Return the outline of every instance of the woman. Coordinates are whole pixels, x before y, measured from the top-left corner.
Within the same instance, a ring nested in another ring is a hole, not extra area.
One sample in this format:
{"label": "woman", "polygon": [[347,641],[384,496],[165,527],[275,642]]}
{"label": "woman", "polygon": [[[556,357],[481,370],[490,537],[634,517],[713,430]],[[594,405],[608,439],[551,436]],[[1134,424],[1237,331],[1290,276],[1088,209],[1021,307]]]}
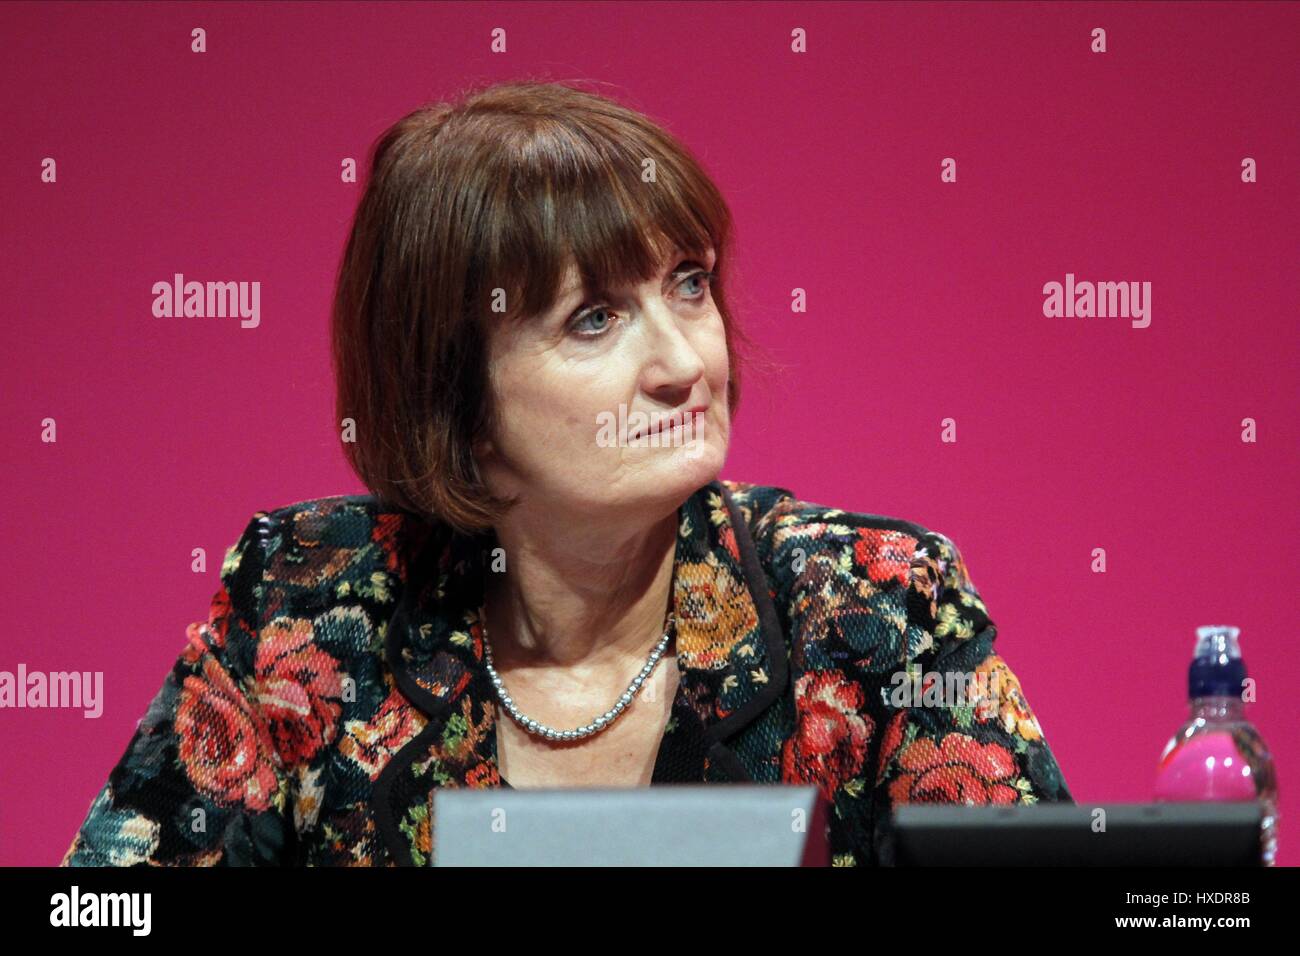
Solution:
{"label": "woman", "polygon": [[993,650],[995,630],[954,544],[908,521],[819,507],[781,488],[719,479],[739,398],[741,333],[725,301],[730,214],[719,192],[681,144],[644,117],[600,97],[556,84],[508,84],[408,115],[381,137],[341,267],[332,326],[343,450],[371,494],[315,499],[256,514],[227,556],[208,621],[190,626],[189,640],[64,858],[64,864],[425,864],[431,844],[430,798],[438,787],[634,786],[726,781],[815,784],[833,804],[829,832],[835,864],[870,864],[892,808],[903,801],[1006,803],[1072,799],[1013,673]]}

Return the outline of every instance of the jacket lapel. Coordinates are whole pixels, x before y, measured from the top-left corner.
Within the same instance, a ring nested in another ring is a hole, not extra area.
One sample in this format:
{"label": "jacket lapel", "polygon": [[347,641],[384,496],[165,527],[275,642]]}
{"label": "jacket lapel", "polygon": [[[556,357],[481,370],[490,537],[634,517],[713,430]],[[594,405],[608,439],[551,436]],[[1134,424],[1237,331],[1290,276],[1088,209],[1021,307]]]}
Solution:
{"label": "jacket lapel", "polygon": [[[480,615],[494,536],[462,536],[442,527],[427,533],[413,562],[398,564],[403,593],[384,633],[386,661],[394,679],[398,707],[417,711],[395,721],[407,734],[375,779],[373,810],[378,833],[393,860],[401,865],[426,865],[432,843],[431,792],[438,787],[501,787],[496,758],[496,698],[484,664]],[[724,742],[748,725],[784,693],[787,680],[787,647],[749,527],[751,516],[719,480],[697,490],[680,508],[672,590],[677,627],[677,663],[680,673],[679,699],[687,700],[706,754],[702,782],[746,781],[753,773]]]}

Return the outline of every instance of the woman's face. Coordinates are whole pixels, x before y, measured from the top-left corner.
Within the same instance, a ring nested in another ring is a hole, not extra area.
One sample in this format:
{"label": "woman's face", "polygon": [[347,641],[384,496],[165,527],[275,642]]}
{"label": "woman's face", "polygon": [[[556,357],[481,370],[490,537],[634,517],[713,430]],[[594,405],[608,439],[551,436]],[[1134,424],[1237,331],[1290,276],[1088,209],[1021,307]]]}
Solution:
{"label": "woman's face", "polygon": [[[508,331],[496,330],[490,346],[492,388],[499,413],[499,432],[475,451],[482,476],[494,494],[514,495],[569,511],[669,510],[720,473],[728,448],[730,422],[727,395],[729,368],[725,328],[711,296],[709,276],[717,257],[711,248],[702,262],[675,249],[654,280],[585,301],[576,268],[571,262],[552,309]],[[673,415],[683,418],[687,426],[673,427]]]}

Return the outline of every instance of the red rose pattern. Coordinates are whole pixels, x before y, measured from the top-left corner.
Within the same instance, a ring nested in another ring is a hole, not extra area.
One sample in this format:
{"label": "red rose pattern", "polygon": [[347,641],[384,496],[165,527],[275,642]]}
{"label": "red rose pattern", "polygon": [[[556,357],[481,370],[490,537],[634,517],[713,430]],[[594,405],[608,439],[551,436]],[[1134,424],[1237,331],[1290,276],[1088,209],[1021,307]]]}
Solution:
{"label": "red rose pattern", "polygon": [[[897,755],[899,772],[888,786],[889,799],[895,804],[932,802],[978,805],[1017,803],[1020,791],[1014,786],[1018,769],[1014,757],[1005,747],[993,742],[982,744],[970,736],[959,733],[947,733],[938,745],[931,737],[920,737],[910,742]],[[885,770],[897,747],[902,724],[902,713],[891,724],[882,748],[881,769]]]}
{"label": "red rose pattern", "polygon": [[202,656],[201,675],[186,676],[181,688],[175,722],[180,758],[188,776],[198,790],[220,805],[242,805],[253,811],[267,810],[278,788],[276,754],[268,728],[254,712],[247,699],[214,656]]}
{"label": "red rose pattern", "polygon": [[836,788],[859,773],[865,760],[867,746],[874,729],[872,719],[861,712],[865,701],[862,686],[845,678],[840,670],[806,672],[795,684],[797,724],[794,734],[784,743],[782,753],[782,780],[788,783],[816,783],[824,796],[830,800]]}
{"label": "red rose pattern", "polygon": [[324,746],[331,741],[341,713],[342,682],[337,659],[314,643],[313,626],[311,620],[290,618],[273,621],[264,628],[257,646],[254,683],[255,700],[269,726],[277,751],[285,764],[294,765],[307,762]]}
{"label": "red rose pattern", "polygon": [[900,532],[875,528],[858,528],[858,537],[854,544],[854,561],[857,566],[866,570],[874,583],[883,584],[893,581],[906,584],[910,581],[913,554],[911,544],[915,539]]}

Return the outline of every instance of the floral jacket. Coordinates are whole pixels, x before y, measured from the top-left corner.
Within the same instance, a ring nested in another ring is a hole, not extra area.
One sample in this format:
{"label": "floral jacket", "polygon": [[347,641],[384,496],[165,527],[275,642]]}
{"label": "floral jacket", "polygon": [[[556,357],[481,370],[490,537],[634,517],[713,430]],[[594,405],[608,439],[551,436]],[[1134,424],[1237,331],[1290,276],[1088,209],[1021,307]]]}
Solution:
{"label": "floral jacket", "polygon": [[[188,640],[81,825],[60,865],[425,865],[430,850],[432,792],[439,787],[500,787],[494,726],[501,717],[485,667],[478,617],[493,536],[469,537],[380,506],[372,495],[323,497],[256,514],[226,556],[208,619],[188,626]],[[943,535],[899,519],[847,512],[802,501],[783,488],[719,479],[699,489],[680,507],[673,584],[679,682],[651,783],[813,783],[832,804],[827,831],[834,865],[873,865],[893,806],[915,801],[997,804],[1074,801],[1017,680],[993,648],[996,630],[954,544]],[[964,685],[941,678],[966,674]]]}

